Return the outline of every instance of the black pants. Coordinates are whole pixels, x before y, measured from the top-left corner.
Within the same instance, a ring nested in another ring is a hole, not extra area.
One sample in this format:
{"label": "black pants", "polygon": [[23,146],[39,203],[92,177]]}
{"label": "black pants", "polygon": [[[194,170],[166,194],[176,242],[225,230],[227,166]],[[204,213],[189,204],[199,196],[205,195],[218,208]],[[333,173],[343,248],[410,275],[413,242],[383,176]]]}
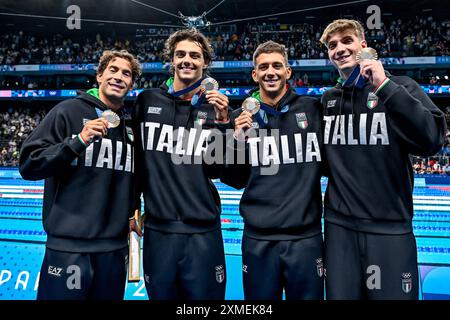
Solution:
{"label": "black pants", "polygon": [[56,251],[51,249],[46,248],[45,254],[40,273],[38,290],[37,295],[37,300],[123,300],[126,282],[126,267],[128,248],[118,250],[104,253],[76,253]]}
{"label": "black pants", "polygon": [[145,285],[150,300],[173,300],[177,299],[190,300],[224,300],[225,296],[226,280],[225,257],[222,236],[220,229],[204,233],[188,234],[167,233],[145,228],[144,237],[143,260]]}
{"label": "black pants", "polygon": [[418,299],[418,276],[417,253],[415,237],[412,233],[401,235],[392,235],[376,234],[354,231],[332,223],[325,222],[325,256],[326,278],[326,299],[406,299],[411,300]]}
{"label": "black pants", "polygon": [[322,259],[323,251],[323,247],[322,234],[313,237],[295,240],[277,241],[269,241],[250,238],[244,235],[242,245],[243,271],[244,291],[245,299],[250,300],[281,300],[284,288],[286,300],[312,299],[319,300],[323,300],[324,296],[323,265]]}

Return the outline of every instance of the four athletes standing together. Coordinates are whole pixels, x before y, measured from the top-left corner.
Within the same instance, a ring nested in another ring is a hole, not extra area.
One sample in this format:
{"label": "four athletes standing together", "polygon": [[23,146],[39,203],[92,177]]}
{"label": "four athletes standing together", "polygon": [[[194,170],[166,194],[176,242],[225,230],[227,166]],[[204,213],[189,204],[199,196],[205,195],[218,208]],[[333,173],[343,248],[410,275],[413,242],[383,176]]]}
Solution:
{"label": "four athletes standing together", "polygon": [[[150,299],[224,299],[226,278],[224,249],[220,221],[220,197],[211,179],[218,179],[236,188],[245,188],[240,204],[240,213],[245,221],[242,248],[244,292],[246,299],[281,299],[284,291],[286,299],[324,299],[324,282],[327,299],[418,299],[418,273],[416,245],[412,229],[413,207],[412,203],[413,175],[409,155],[433,155],[443,146],[446,127],[444,115],[411,78],[391,76],[376,59],[364,57],[360,52],[369,52],[362,27],[357,21],[342,19],[333,22],[324,31],[321,40],[328,50],[329,59],[340,74],[337,85],[324,93],[322,100],[297,95],[287,82],[292,73],[284,45],[269,41],[262,44],[254,52],[252,78],[259,86],[250,92],[249,104],[232,112],[227,96],[219,92],[217,84],[207,76],[212,59],[211,47],[206,37],[197,30],[179,30],[166,40],[166,53],[173,75],[161,87],[143,91],[138,97],[131,115],[124,112],[123,100],[141,71],[137,60],[127,52],[107,51],[101,58],[97,72],[98,88],[58,104],[22,145],[20,172],[25,179],[45,179],[43,222],[48,238],[39,280],[38,299],[122,299],[124,294],[129,230],[141,232],[134,218],[134,210],[140,207],[140,193],[144,197],[145,217],[143,259],[145,285]],[[320,180],[323,175],[329,177],[323,207]],[[229,162],[220,151],[243,157],[245,161]],[[380,282],[371,287],[366,283],[373,272],[378,272]],[[203,155],[212,153],[219,161],[209,162]],[[322,238],[322,206],[324,210],[324,242]],[[266,169],[272,164],[277,168],[273,173]],[[78,271],[80,281],[73,277]]]}

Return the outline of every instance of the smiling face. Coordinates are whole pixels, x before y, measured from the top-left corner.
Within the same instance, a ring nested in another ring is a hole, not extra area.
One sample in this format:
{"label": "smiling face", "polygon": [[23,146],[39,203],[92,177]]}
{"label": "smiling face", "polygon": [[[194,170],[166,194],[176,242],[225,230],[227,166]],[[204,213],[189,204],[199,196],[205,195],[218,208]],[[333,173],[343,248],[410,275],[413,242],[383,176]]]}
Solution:
{"label": "smiling face", "polygon": [[174,52],[172,59],[172,65],[173,67],[175,80],[178,80],[185,83],[192,83],[200,79],[203,75],[204,70],[207,68],[207,64],[205,61],[202,49],[199,43],[192,41],[188,40],[184,40],[177,43]]}
{"label": "smiling face", "polygon": [[287,81],[290,77],[292,72],[291,68],[287,66],[285,58],[282,54],[275,52],[271,53],[263,53],[258,56],[255,61],[255,67],[252,73],[253,80],[258,83],[262,93],[272,97],[278,96],[284,93]]}
{"label": "smiling face", "polygon": [[357,53],[363,48],[367,47],[366,41],[358,38],[354,31],[350,30],[347,30],[342,32],[337,32],[330,35],[327,45],[329,59],[331,62],[338,70],[341,75],[348,75],[355,68],[357,64],[356,57]]}
{"label": "smiling face", "polygon": [[99,85],[99,91],[100,97],[102,96],[106,97],[109,101],[116,102],[122,101],[126,94],[131,89],[133,85],[131,65],[129,61],[125,59],[117,57],[112,59],[102,73],[97,75],[97,81]]}

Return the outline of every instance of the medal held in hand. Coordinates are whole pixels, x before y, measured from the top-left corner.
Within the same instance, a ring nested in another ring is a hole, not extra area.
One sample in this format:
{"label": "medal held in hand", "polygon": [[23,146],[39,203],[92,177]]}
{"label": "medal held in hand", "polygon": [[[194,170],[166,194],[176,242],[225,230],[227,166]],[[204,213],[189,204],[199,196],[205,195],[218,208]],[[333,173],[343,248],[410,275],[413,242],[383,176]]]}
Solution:
{"label": "medal held in hand", "polygon": [[357,53],[356,58],[357,63],[360,64],[362,61],[367,60],[376,60],[378,59],[378,55],[375,49],[368,47],[364,48],[363,48]]}
{"label": "medal held in hand", "polygon": [[219,89],[219,85],[217,81],[214,78],[208,77],[202,80],[204,81],[201,82],[201,86],[205,92],[208,92],[213,90],[217,90]]}
{"label": "medal held in hand", "polygon": [[108,122],[109,126],[109,128],[116,128],[120,123],[120,118],[117,114],[110,110],[107,110],[103,112],[101,116]]}
{"label": "medal held in hand", "polygon": [[257,99],[252,97],[249,97],[245,99],[242,105],[242,109],[245,111],[249,112],[253,115],[255,115],[260,109],[260,103]]}

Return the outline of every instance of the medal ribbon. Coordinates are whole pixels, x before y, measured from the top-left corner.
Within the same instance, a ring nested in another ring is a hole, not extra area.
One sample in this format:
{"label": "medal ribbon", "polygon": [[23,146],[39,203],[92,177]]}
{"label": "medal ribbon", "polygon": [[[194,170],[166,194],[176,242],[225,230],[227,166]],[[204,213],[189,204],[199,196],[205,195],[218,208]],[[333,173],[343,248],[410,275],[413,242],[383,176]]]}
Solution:
{"label": "medal ribbon", "polygon": [[349,77],[343,84],[344,87],[350,87],[353,85],[358,88],[362,88],[363,87],[365,83],[365,79],[360,75],[360,67],[358,64],[354,69]]}
{"label": "medal ribbon", "polygon": [[276,117],[280,116],[285,113],[289,111],[289,105],[286,105],[282,107],[280,111],[276,110],[268,105],[260,101],[260,110],[255,114],[255,118],[259,124],[260,128],[264,128],[268,125],[268,120],[267,113],[271,115]]}
{"label": "medal ribbon", "polygon": [[[202,78],[190,86],[181,90],[177,91],[174,91],[173,84],[169,86],[168,93],[175,97],[179,97],[189,92],[198,88],[201,84],[204,78]],[[201,91],[200,93],[193,94],[193,96],[191,99],[191,105],[195,108],[199,107],[203,102],[205,98],[205,94],[204,96]]]}

